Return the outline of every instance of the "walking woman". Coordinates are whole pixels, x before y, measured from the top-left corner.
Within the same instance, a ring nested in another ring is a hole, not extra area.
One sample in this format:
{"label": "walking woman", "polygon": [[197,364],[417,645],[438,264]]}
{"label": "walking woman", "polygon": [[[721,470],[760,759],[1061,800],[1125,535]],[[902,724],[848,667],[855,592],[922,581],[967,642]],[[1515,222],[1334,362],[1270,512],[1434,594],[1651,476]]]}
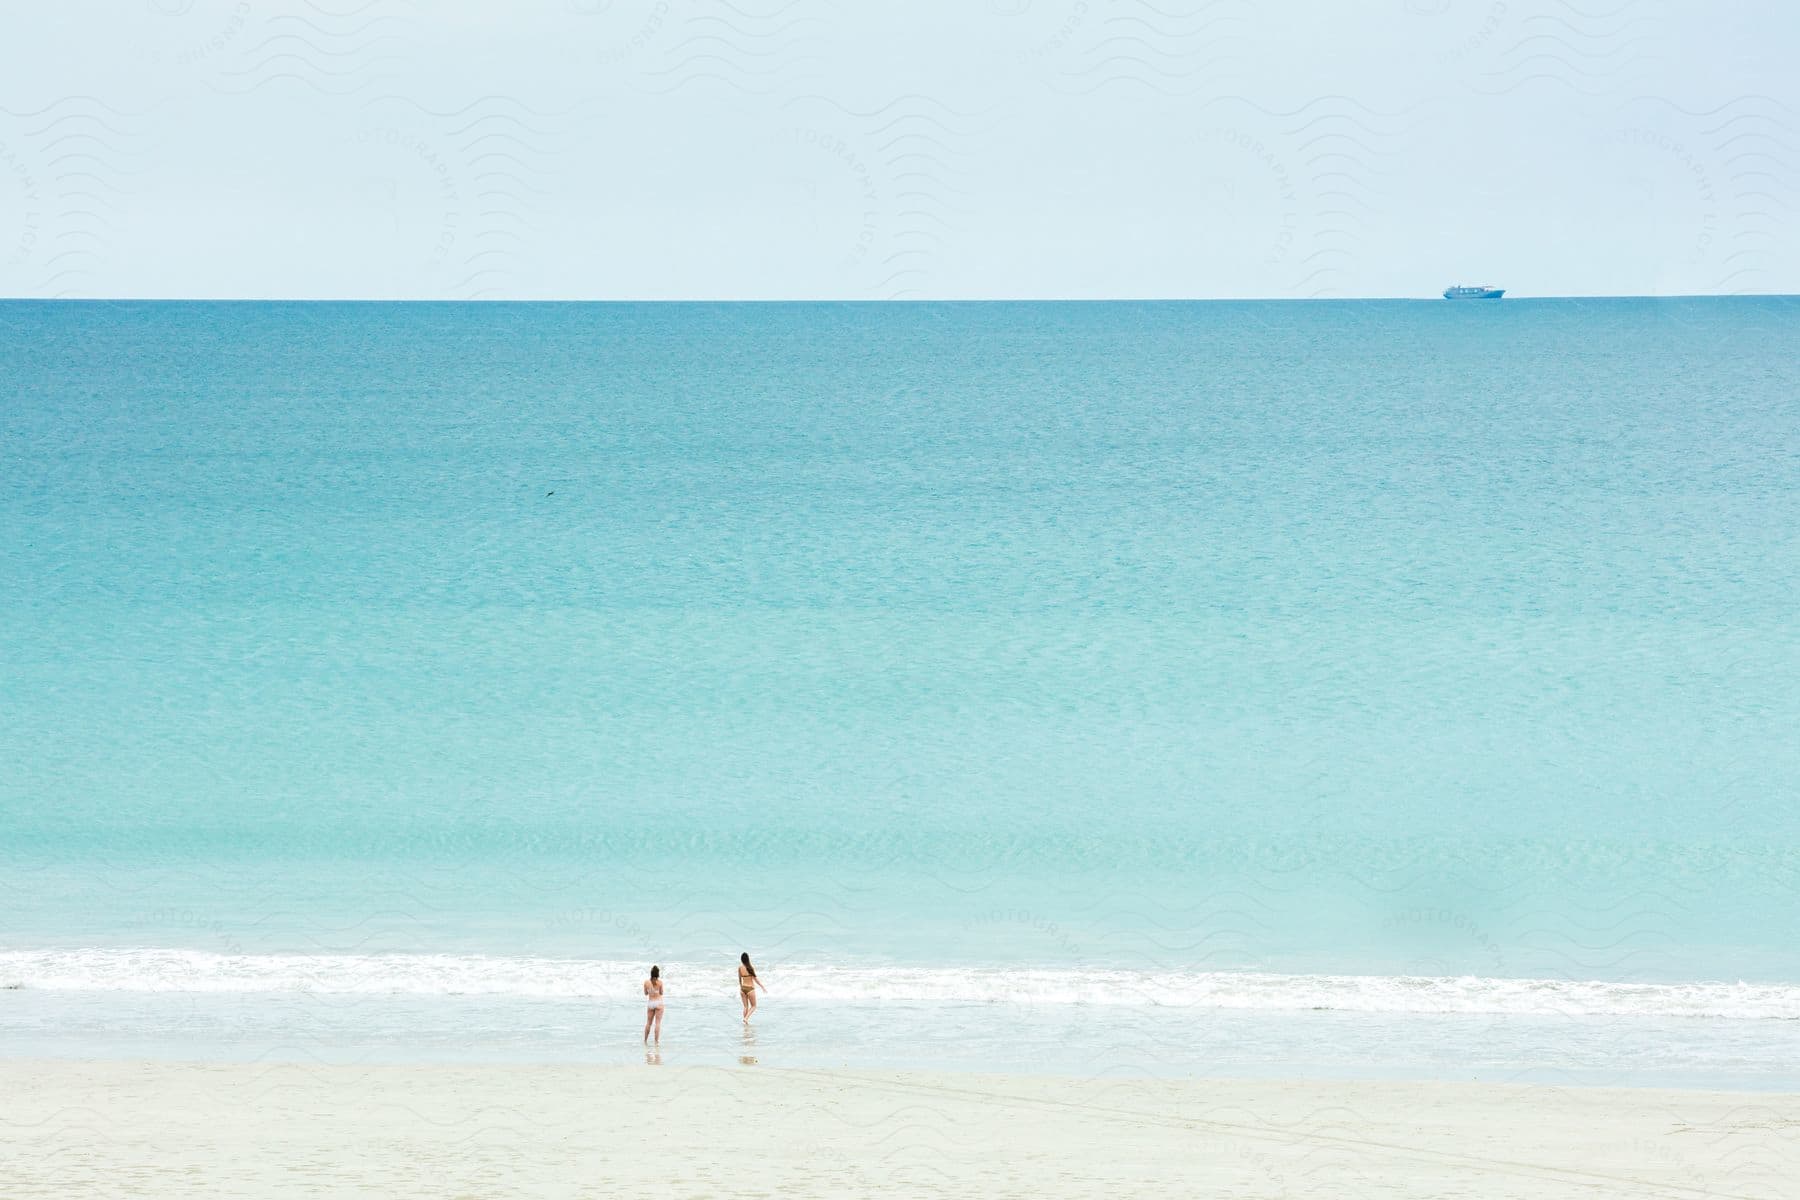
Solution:
{"label": "walking woman", "polygon": [[756,989],[761,986],[766,993],[766,988],[761,983],[751,962],[749,955],[745,952],[740,954],[740,963],[738,967],[738,983],[743,1009],[743,1018],[747,1023],[757,1006]]}
{"label": "walking woman", "polygon": [[664,986],[660,978],[660,966],[652,965],[649,977],[641,986],[647,1001],[646,1023],[644,1033],[644,1041],[647,1046],[651,1041],[653,1031],[656,1045],[660,1045],[660,1032],[664,1009]]}

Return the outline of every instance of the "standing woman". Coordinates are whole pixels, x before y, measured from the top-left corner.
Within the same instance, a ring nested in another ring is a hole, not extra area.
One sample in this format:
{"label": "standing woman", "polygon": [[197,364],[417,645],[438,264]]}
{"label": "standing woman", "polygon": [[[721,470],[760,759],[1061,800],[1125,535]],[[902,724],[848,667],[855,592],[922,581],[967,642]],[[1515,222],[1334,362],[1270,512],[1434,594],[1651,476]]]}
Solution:
{"label": "standing woman", "polygon": [[740,995],[743,1007],[743,1019],[747,1022],[757,1007],[756,988],[761,987],[766,992],[752,965],[748,954],[745,952],[740,954],[740,963],[737,970]]}
{"label": "standing woman", "polygon": [[656,1044],[660,1046],[660,1030],[664,1011],[663,984],[660,978],[660,966],[653,965],[648,979],[643,983],[642,988],[647,1000],[647,1009],[644,1039],[646,1045],[650,1043],[653,1030]]}

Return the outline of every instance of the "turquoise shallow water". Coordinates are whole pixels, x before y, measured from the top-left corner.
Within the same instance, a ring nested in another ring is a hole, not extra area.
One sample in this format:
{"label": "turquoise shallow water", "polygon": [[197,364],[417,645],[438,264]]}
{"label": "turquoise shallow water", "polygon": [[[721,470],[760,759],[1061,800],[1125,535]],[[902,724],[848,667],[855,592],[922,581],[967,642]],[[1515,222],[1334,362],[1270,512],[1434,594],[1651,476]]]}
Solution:
{"label": "turquoise shallow water", "polygon": [[[1800,622],[1800,304],[1788,299],[1612,301],[894,305],[0,304],[0,972],[30,992],[126,1006],[144,1039],[175,1037],[144,1005],[228,1002],[240,970],[275,972],[268,996],[334,991],[350,978],[413,1000],[358,1003],[359,1029],[463,1028],[429,999],[497,979],[490,1004],[527,1003],[535,978],[584,996],[618,981],[524,961],[710,964],[748,948],[902,1046],[942,1002],[1055,1013],[1120,997],[1250,1015],[1274,1047],[1315,1006],[1423,1030],[1437,1011],[1578,1021],[1624,1048],[1695,1003],[1687,992],[1621,992],[1597,1015],[1554,989],[1523,1001],[1506,980],[1795,986],[1793,992],[1699,1003],[1743,1051],[1721,1078],[1779,1071],[1769,1017],[1800,1015]],[[57,1037],[17,998],[0,1047]],[[1336,974],[1386,980],[1366,1004],[1318,983]],[[993,1035],[978,1060],[1030,1059],[1036,1042]],[[1415,1004],[1406,976],[1476,980]],[[1541,1037],[1513,1067],[1554,1070],[1556,1038]],[[1158,1025],[1172,1062],[1205,1055]],[[192,958],[107,958],[127,949],[195,952]],[[437,972],[431,955],[457,955],[474,977]],[[893,969],[940,971],[908,992]],[[1242,992],[1242,972],[1294,981]]]}

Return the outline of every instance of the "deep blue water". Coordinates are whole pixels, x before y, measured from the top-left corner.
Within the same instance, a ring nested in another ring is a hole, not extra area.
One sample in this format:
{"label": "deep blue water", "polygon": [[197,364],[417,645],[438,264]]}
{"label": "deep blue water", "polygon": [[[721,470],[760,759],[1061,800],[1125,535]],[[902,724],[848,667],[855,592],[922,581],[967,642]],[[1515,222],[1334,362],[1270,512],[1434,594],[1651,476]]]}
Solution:
{"label": "deep blue water", "polygon": [[[1724,299],[1447,302],[832,305],[0,303],[0,946],[27,991],[214,991],[242,955],[427,955],[706,964],[751,948],[776,970],[843,969],[840,1000],[916,1004],[886,990],[889,967],[941,969],[952,998],[1208,997],[1215,972],[1662,983],[1800,982],[1800,301]],[[104,959],[121,947],[204,952],[186,964]],[[1067,971],[1041,987],[980,972]]]}

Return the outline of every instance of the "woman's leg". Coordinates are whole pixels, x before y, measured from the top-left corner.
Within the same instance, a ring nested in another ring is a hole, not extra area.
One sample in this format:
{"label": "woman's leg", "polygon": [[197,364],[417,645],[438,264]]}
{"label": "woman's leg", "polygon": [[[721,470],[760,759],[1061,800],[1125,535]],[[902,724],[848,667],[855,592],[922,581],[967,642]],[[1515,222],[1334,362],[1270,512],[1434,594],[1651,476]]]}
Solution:
{"label": "woman's leg", "polygon": [[657,1045],[660,1045],[660,1033],[665,1009],[659,1006],[654,1012],[653,1022],[654,1030],[654,1040]]}
{"label": "woman's leg", "polygon": [[646,1021],[644,1031],[644,1040],[645,1044],[649,1043],[652,1026],[655,1020],[658,1011],[654,1009],[647,1009],[646,1016]]}

